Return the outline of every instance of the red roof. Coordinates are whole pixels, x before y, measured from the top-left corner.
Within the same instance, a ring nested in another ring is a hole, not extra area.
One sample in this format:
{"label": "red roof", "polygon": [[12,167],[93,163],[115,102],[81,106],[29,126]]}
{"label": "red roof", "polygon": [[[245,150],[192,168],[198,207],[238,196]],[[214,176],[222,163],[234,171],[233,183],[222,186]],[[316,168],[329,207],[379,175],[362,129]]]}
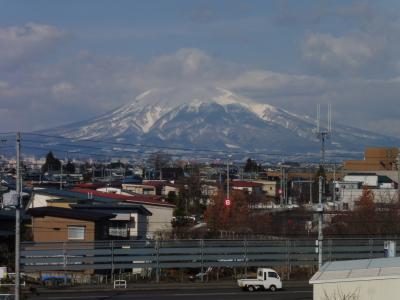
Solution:
{"label": "red roof", "polygon": [[94,196],[102,197],[116,200],[130,202],[132,203],[149,204],[164,206],[174,207],[175,206],[166,202],[163,202],[159,196],[149,195],[124,195],[111,193],[101,192],[96,190],[86,189],[74,188],[70,191],[86,194],[90,193]]}
{"label": "red roof", "polygon": [[75,183],[74,188],[91,189],[96,189],[102,187],[106,186],[104,185],[106,184],[96,183],[78,183],[80,184],[76,184]]}
{"label": "red roof", "polygon": [[166,181],[148,180],[144,180],[142,184],[145,185],[147,185],[155,187],[161,187],[167,184],[167,182]]}
{"label": "red roof", "polygon": [[262,185],[261,183],[245,181],[233,181],[230,183],[232,187],[262,187]]}

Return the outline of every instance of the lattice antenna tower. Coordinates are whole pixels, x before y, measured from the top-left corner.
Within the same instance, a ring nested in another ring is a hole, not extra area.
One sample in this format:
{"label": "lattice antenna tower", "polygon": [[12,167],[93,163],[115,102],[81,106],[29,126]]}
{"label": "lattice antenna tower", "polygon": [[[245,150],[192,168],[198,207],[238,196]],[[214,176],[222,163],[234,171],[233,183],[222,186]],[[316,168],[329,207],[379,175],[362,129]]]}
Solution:
{"label": "lattice antenna tower", "polygon": [[326,125],[325,127],[321,126],[321,117],[320,104],[317,104],[317,137],[321,142],[321,163],[324,167],[325,163],[325,146],[326,140],[330,139],[331,138],[332,128],[332,111],[331,104],[328,104],[327,120]]}

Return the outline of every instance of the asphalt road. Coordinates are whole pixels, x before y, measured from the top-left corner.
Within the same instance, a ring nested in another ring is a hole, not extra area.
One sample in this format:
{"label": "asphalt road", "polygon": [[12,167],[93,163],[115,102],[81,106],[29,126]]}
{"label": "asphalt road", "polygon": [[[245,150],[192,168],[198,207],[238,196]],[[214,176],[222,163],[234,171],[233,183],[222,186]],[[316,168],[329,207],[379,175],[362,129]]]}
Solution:
{"label": "asphalt road", "polygon": [[297,288],[291,288],[279,291],[273,293],[268,291],[259,291],[251,293],[242,291],[238,288],[218,289],[210,290],[212,289],[192,290],[188,291],[186,290],[164,291],[157,290],[155,291],[131,291],[127,292],[121,291],[117,291],[92,293],[66,293],[61,291],[57,293],[38,295],[40,296],[28,296],[28,299],[37,300],[47,299],[50,300],[76,300],[80,299],[93,300],[109,300],[113,299],[117,300],[124,299],[147,300],[157,299],[166,300],[185,300],[183,299],[198,300],[204,299],[211,300],[215,299],[228,300],[252,299],[275,300],[312,300],[312,289],[308,287],[303,288],[299,287]]}

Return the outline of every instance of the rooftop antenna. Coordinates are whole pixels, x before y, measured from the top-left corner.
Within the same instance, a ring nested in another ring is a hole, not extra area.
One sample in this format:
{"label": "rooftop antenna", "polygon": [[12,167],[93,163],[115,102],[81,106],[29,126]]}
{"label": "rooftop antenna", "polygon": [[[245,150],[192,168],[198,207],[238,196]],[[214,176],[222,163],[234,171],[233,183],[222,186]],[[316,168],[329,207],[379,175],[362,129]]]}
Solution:
{"label": "rooftop antenna", "polygon": [[331,104],[328,104],[327,124],[326,128],[321,127],[320,114],[320,104],[317,104],[317,137],[321,142],[321,165],[324,166],[325,164],[325,143],[327,139],[330,139],[331,135],[332,125],[331,108]]}

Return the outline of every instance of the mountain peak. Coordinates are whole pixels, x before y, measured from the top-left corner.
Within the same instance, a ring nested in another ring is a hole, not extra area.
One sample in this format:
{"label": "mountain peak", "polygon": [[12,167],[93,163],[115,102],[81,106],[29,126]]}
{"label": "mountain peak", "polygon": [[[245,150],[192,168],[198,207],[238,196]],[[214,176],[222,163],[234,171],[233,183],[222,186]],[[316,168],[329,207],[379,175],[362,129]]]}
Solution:
{"label": "mountain peak", "polygon": [[[208,87],[186,86],[184,87],[152,88],[135,97],[133,101],[117,109],[112,112],[91,120],[58,128],[57,133],[63,136],[80,139],[97,138],[114,138],[119,141],[126,140],[157,145],[196,146],[205,146],[218,149],[234,147],[245,151],[251,150],[302,151],[310,151],[319,149],[319,144],[314,132],[315,124],[313,119],[305,116],[301,116],[267,104],[259,103],[221,87]],[[359,150],[368,145],[391,145],[397,143],[397,141],[362,130],[351,128],[345,126],[335,125],[334,140],[330,145],[334,149],[341,151],[348,149]]]}

